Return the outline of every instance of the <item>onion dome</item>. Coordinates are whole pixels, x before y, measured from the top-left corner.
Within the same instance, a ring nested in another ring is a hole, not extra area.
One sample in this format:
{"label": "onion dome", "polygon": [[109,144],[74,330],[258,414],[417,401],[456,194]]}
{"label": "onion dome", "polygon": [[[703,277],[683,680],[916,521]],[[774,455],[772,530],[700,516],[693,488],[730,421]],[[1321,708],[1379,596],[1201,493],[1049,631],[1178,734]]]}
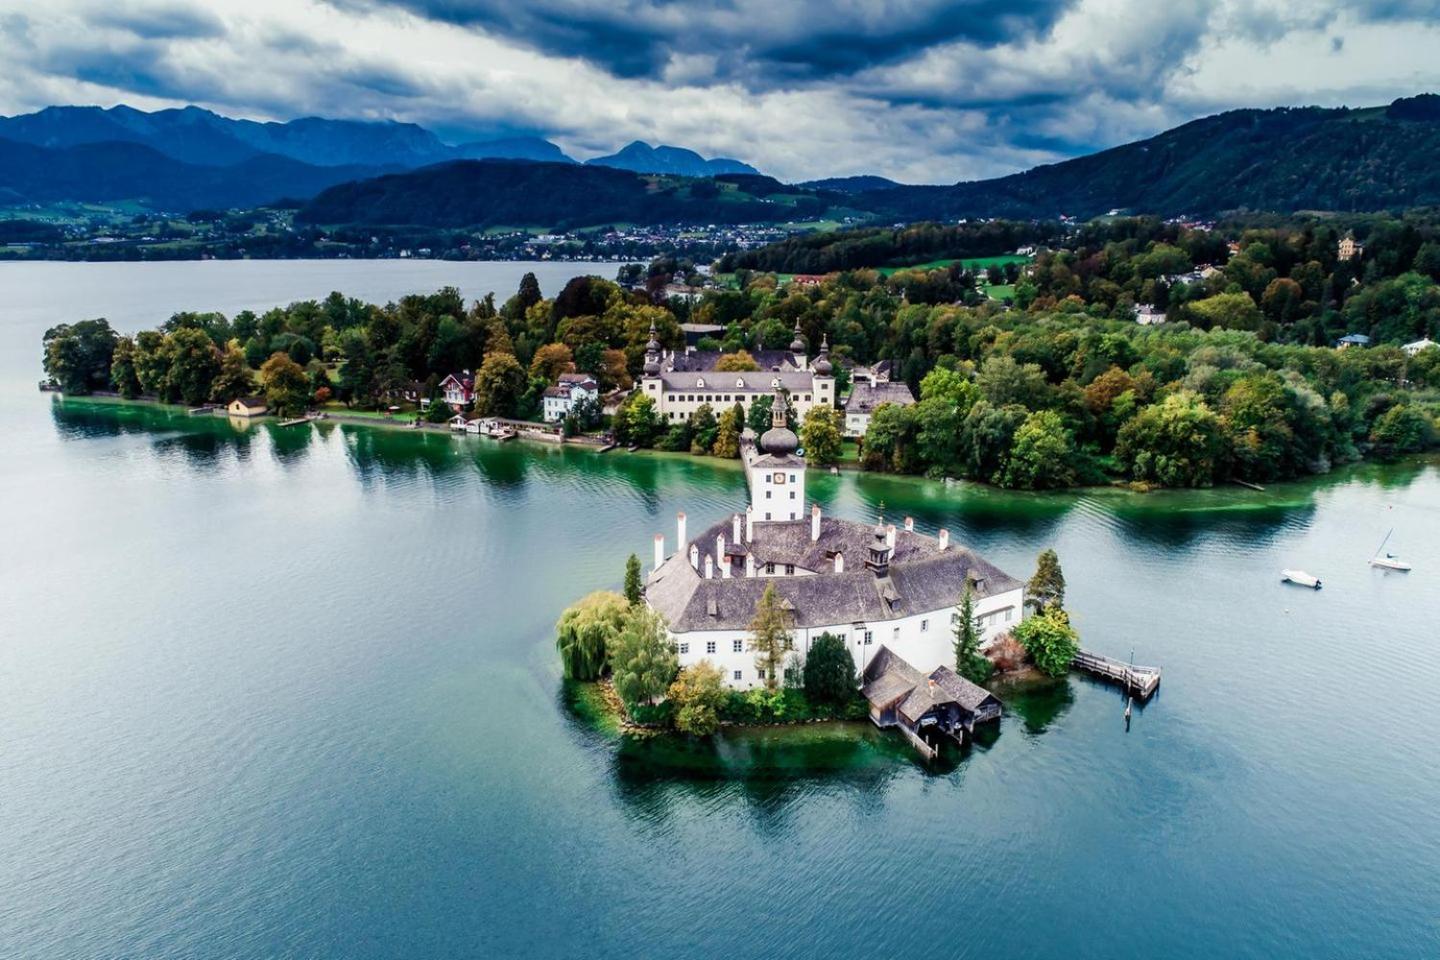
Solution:
{"label": "onion dome", "polygon": [[803,337],[798,319],[797,320],[794,329],[794,338],[790,344],[789,348],[792,353],[805,353],[807,345]]}
{"label": "onion dome", "polygon": [[813,366],[814,373],[821,376],[830,376],[833,372],[833,367],[828,356],[828,334],[823,337],[820,352]]}
{"label": "onion dome", "polygon": [[787,406],[783,395],[777,390],[772,405],[772,426],[759,438],[759,446],[763,452],[776,456],[787,456],[793,454],[799,446],[799,439],[795,432],[789,429],[787,423]]}

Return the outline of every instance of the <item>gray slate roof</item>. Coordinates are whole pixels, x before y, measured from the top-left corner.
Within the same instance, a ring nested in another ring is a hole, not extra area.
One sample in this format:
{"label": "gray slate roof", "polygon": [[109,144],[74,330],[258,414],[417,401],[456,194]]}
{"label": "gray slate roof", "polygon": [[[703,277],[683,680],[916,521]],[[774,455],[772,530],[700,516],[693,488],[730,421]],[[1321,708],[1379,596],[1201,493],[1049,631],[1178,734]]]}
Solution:
{"label": "gray slate roof", "polygon": [[[719,351],[704,351],[696,350],[682,353],[677,353],[668,358],[670,369],[677,372],[693,372],[714,371],[717,364],[724,353]],[[762,371],[794,371],[798,369],[794,361],[794,353],[784,350],[762,350],[748,351]]]}
{"label": "gray slate roof", "polygon": [[[810,372],[791,370],[783,371],[671,371],[660,374],[666,390],[690,390],[703,389],[709,391],[771,393],[777,380],[782,387],[791,392],[813,390],[813,376]],[[698,386],[701,379],[706,384],[703,388]]]}
{"label": "gray slate roof", "polygon": [[971,713],[988,704],[999,704],[998,699],[984,689],[960,676],[948,666],[939,666],[927,676],[882,644],[866,666],[862,680],[862,694],[876,707],[884,709],[894,706],[912,725],[937,706],[954,703]]}
{"label": "gray slate roof", "polygon": [[[953,607],[960,601],[968,578],[975,578],[975,595],[980,598],[1017,589],[1022,583],[969,550],[955,545],[941,552],[937,539],[898,529],[888,575],[880,578],[864,564],[873,538],[873,526],[829,517],[822,519],[820,540],[810,540],[810,520],[754,523],[754,541],[737,546],[731,543],[732,524],[730,519],[714,525],[692,540],[699,555],[698,571],[689,565],[689,544],[684,544],[651,575],[646,588],[646,598],[676,632],[746,629],[753,618],[755,607],[766,586],[772,584],[793,609],[795,628],[881,621]],[[760,570],[768,562],[816,572],[806,575],[745,578],[744,557],[752,553]],[[716,538],[725,535],[727,557],[715,557]],[[833,573],[833,557],[838,552],[844,556],[845,573]],[[707,555],[716,563],[714,579],[703,577]],[[722,579],[721,565],[729,562],[733,577]]]}
{"label": "gray slate roof", "polygon": [[916,401],[908,385],[902,381],[898,382],[885,382],[874,383],[855,383],[845,405],[846,413],[868,413],[881,404],[888,403],[904,406],[913,405]]}

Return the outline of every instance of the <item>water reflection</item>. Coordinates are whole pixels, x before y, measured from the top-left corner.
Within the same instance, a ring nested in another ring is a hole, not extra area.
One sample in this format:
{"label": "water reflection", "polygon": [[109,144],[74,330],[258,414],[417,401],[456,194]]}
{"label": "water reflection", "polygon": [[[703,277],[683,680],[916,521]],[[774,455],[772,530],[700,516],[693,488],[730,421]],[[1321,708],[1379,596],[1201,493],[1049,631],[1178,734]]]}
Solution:
{"label": "water reflection", "polygon": [[1036,676],[997,683],[995,692],[1005,705],[1006,719],[1013,717],[1020,719],[1025,735],[1036,736],[1042,734],[1074,705],[1075,695],[1068,678],[1054,679]]}

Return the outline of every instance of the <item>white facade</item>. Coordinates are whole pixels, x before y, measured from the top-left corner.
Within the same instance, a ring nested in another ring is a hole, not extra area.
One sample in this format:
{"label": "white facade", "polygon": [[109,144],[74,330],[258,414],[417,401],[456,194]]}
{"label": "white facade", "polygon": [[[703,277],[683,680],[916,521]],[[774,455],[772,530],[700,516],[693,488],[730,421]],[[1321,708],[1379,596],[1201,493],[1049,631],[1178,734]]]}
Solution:
{"label": "white facade", "polygon": [[801,519],[804,514],[806,503],[804,467],[773,467],[758,466],[749,469],[752,494],[752,508],[756,522],[795,520]]}
{"label": "white facade", "polygon": [[[947,608],[892,620],[839,624],[793,630],[795,666],[800,666],[814,639],[827,632],[844,639],[855,661],[857,673],[862,673],[870,655],[883,644],[925,674],[942,665],[955,667],[953,629],[958,607]],[[718,631],[695,631],[673,634],[682,668],[708,660],[721,671],[729,687],[746,690],[766,685],[756,665],[756,653],[748,649],[749,633],[743,629]],[[1023,618],[1023,587],[975,601],[976,616],[983,622],[982,649],[990,646]]]}
{"label": "white facade", "polygon": [[788,391],[790,405],[800,419],[814,406],[834,407],[835,382],[833,377],[822,377],[806,371],[778,372],[737,372],[707,371],[682,376],[673,374],[642,377],[641,390],[655,402],[655,408],[661,419],[671,423],[687,421],[702,405],[709,404],[717,417],[738,402],[748,411],[755,400],[770,395],[778,388]]}

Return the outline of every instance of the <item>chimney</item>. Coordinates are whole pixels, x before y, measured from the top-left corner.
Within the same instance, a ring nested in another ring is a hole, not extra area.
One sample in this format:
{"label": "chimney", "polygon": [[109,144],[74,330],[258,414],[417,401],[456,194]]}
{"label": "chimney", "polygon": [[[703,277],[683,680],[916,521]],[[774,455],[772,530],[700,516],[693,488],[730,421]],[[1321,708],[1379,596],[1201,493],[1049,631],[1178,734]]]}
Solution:
{"label": "chimney", "polygon": [[663,563],[665,558],[664,551],[664,541],[663,534],[656,534],[654,537],[654,566],[657,570]]}
{"label": "chimney", "polygon": [[895,546],[896,538],[896,529],[895,525],[891,524],[886,527],[886,537],[885,539],[887,548],[893,551]]}
{"label": "chimney", "polygon": [[691,544],[689,551],[689,562],[693,569],[698,569],[699,565],[699,557],[697,545]]}
{"label": "chimney", "polygon": [[941,529],[938,533],[939,550],[943,551],[948,548],[949,540],[949,531],[945,529]]}
{"label": "chimney", "polygon": [[756,569],[754,556],[747,553],[745,563],[745,576],[748,578],[753,578],[756,574]]}
{"label": "chimney", "polygon": [[906,516],[904,520],[904,528],[906,532],[914,532],[914,521],[913,517]]}
{"label": "chimney", "polygon": [[753,506],[747,508],[745,518],[745,543],[753,543],[754,512]]}
{"label": "chimney", "polygon": [[818,541],[820,537],[822,513],[821,508],[817,503],[812,507],[811,516],[811,538],[812,542]]}
{"label": "chimney", "polygon": [[834,572],[838,574],[844,572],[844,559],[843,554],[837,552],[834,557]]}
{"label": "chimney", "polygon": [[728,557],[722,555],[720,561],[721,575],[723,579],[728,579],[732,577],[732,565]]}
{"label": "chimney", "polygon": [[677,549],[683,549],[688,541],[687,535],[687,521],[686,514],[682,511],[677,514]]}
{"label": "chimney", "polygon": [[733,518],[732,527],[732,541],[739,544],[742,540],[742,519],[740,514],[736,513]]}
{"label": "chimney", "polygon": [[713,579],[714,573],[714,558],[710,555],[706,555],[705,560],[705,579]]}

